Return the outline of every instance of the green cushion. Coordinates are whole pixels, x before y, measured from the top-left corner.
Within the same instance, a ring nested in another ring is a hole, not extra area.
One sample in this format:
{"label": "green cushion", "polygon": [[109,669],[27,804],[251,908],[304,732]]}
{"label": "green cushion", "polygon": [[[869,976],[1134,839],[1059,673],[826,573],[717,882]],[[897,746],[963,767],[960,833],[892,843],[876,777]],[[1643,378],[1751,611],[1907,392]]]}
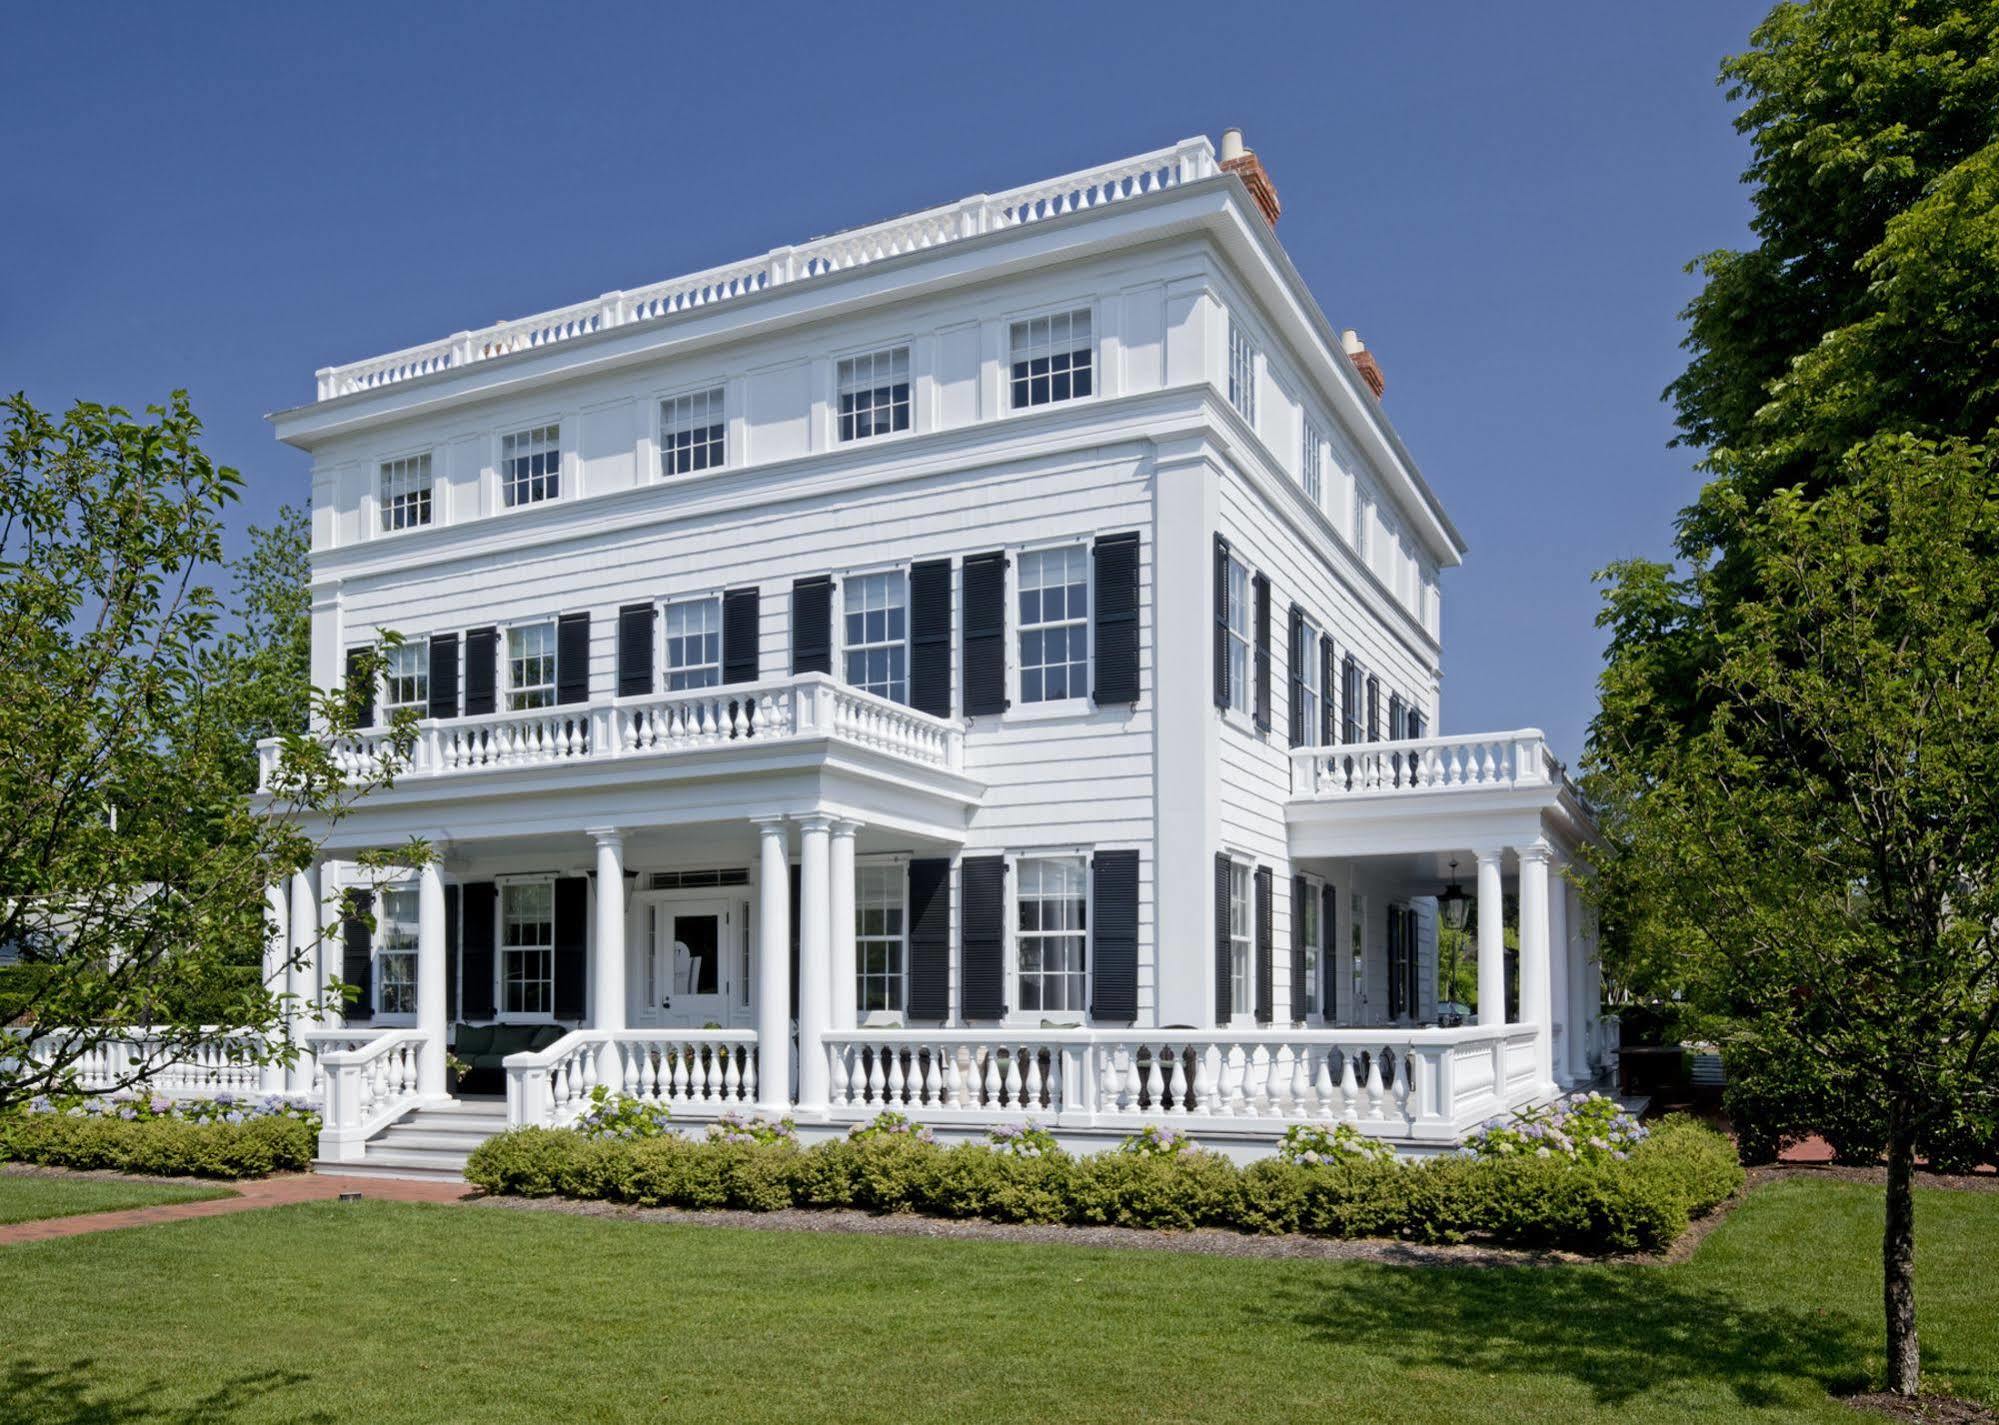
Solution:
{"label": "green cushion", "polygon": [[537,1027],[530,1043],[531,1050],[537,1051],[550,1047],[569,1032],[564,1026],[557,1024],[548,1024]]}
{"label": "green cushion", "polygon": [[461,1024],[456,1027],[454,1051],[459,1058],[469,1060],[490,1052],[494,1037],[494,1025],[481,1025]]}
{"label": "green cushion", "polygon": [[508,1055],[528,1051],[533,1047],[533,1038],[542,1026],[523,1024],[503,1024],[494,1026],[494,1035],[489,1052],[503,1058]]}

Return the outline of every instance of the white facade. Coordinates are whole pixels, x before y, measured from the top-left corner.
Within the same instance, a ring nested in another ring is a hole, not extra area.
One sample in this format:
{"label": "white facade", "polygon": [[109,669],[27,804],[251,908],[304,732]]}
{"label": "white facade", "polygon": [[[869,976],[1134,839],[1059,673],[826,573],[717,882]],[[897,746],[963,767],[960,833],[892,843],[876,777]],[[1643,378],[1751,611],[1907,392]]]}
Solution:
{"label": "white facade", "polygon": [[[516,1120],[556,1120],[595,1081],[668,1098],[692,1113],[750,1104],[835,1123],[893,1104],[943,1123],[1038,1114],[1081,1129],[1180,1112],[1249,1135],[1289,1118],[1347,1116],[1408,1141],[1446,1142],[1495,1106],[1590,1076],[1589,947],[1560,872],[1589,830],[1537,733],[1440,739],[1440,576],[1463,546],[1239,177],[1200,138],[1154,154],[319,374],[320,400],[273,417],[281,439],[312,454],[314,678],[334,686],[350,650],[392,630],[406,642],[375,702],[424,701],[416,764],[331,831],[325,864],[272,902],[280,937],[354,883],[353,853],[425,836],[441,862],[379,893],[374,933],[316,949],[314,976],[366,973],[365,1019],[315,1031],[335,1106],[329,1149],[348,1156],[411,1104],[445,1094],[442,1040],[478,1023],[546,1023],[565,1035],[506,1070]],[[1436,901],[1450,861],[1522,878],[1521,1026],[1436,1027]],[[365,766],[373,738],[341,749]]]}

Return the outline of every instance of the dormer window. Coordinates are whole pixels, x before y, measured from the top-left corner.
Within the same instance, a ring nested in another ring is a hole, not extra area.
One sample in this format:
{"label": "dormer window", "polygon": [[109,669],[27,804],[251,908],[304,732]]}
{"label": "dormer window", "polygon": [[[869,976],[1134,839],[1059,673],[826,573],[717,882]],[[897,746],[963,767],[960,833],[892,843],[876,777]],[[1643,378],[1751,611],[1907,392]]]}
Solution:
{"label": "dormer window", "polygon": [[911,408],[910,347],[901,346],[842,359],[837,363],[838,439],[845,443],[909,430]]}
{"label": "dormer window", "polygon": [[1012,409],[1022,409],[1090,396],[1093,389],[1092,313],[1087,307],[1070,312],[1013,322],[1010,329],[1010,381]]}
{"label": "dormer window", "polygon": [[510,508],[556,499],[560,492],[560,424],[551,424],[505,435],[502,440],[501,463],[501,482],[504,504]]}
{"label": "dormer window", "polygon": [[430,454],[425,454],[384,462],[380,467],[380,489],[379,500],[381,527],[385,532],[430,525],[434,506]]}

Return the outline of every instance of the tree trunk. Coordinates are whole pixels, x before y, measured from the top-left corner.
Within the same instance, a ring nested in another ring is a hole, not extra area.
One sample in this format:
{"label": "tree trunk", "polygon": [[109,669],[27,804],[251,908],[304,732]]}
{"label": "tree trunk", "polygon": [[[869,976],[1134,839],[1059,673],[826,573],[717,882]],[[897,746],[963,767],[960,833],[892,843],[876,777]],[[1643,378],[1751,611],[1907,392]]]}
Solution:
{"label": "tree trunk", "polygon": [[1883,1253],[1883,1282],[1887,1355],[1886,1387],[1895,1393],[1910,1397],[1917,1393],[1919,1378],[1919,1355],[1915,1295],[1915,1232],[1912,1185],[1914,1150],[1913,1133],[1907,1126],[1907,1114],[1897,1105],[1892,1109],[1887,1148],[1887,1169]]}

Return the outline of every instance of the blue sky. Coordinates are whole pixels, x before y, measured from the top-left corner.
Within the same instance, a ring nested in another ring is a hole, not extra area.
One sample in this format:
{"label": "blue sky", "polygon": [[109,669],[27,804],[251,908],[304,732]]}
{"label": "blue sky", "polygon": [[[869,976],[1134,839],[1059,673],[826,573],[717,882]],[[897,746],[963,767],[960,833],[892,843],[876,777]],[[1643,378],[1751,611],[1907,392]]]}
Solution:
{"label": "blue sky", "polygon": [[306,457],[274,443],[262,415],[311,398],[313,370],[970,194],[1014,185],[1240,124],[1286,204],[1279,234],[1334,324],[1358,328],[1386,370],[1388,410],[1472,548],[1446,583],[1444,731],[1545,726],[1565,756],[1580,752],[1600,655],[1591,572],[1616,557],[1666,552],[1673,514],[1697,487],[1658,394],[1681,366],[1677,312],[1693,288],[1682,266],[1700,251],[1746,242],[1745,150],[1714,77],[1721,56],[1743,48],[1761,5],[1106,6],[1013,4],[983,7],[356,5],[13,6],[0,62],[0,141],[12,212],[0,232],[0,387],[58,407],[80,396],[138,407],[184,385],[207,425],[212,453],[246,473],[243,527],[306,495]]}

